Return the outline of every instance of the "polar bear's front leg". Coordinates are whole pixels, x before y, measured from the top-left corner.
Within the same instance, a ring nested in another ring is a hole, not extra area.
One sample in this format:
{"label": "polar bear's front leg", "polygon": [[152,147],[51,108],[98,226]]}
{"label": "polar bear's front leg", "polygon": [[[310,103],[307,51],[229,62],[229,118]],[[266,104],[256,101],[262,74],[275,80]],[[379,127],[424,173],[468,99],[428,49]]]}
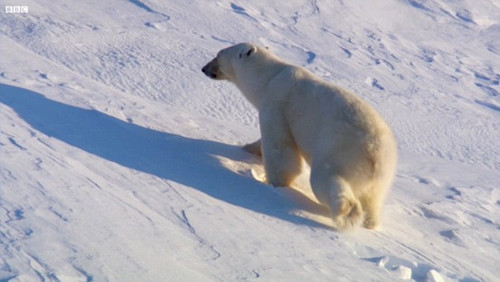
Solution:
{"label": "polar bear's front leg", "polygon": [[299,152],[290,132],[284,116],[278,111],[271,109],[270,110],[261,112],[259,116],[261,135],[261,140],[262,154],[267,182],[273,186],[278,187],[284,187],[289,186],[301,171],[301,158]]}
{"label": "polar bear's front leg", "polygon": [[256,141],[255,142],[247,144],[242,147],[242,149],[249,153],[254,154],[252,155],[262,156],[261,141],[260,139]]}

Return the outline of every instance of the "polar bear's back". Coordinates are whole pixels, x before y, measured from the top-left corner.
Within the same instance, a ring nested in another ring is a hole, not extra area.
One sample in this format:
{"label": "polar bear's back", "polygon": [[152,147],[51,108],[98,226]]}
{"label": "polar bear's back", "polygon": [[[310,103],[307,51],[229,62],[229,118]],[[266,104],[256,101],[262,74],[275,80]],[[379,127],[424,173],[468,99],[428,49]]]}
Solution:
{"label": "polar bear's back", "polygon": [[390,128],[374,108],[353,93],[347,90],[327,82],[319,78],[305,69],[298,67],[291,67],[295,69],[291,72],[293,77],[286,80],[295,82],[286,90],[286,109],[287,119],[290,123],[291,128],[296,127],[300,127],[307,132],[308,138],[313,137],[318,138],[327,134],[333,135],[346,134],[355,134],[365,139],[376,138],[382,132],[387,132],[392,134]]}
{"label": "polar bear's back", "polygon": [[[370,177],[367,170],[377,173],[376,168],[377,163],[383,162],[395,167],[396,157],[396,147],[393,134],[390,128],[374,108],[351,92],[322,80],[306,70],[296,66],[293,72],[294,85],[289,89],[286,110],[287,118],[292,136],[303,154],[306,160],[326,158],[332,159],[332,165],[339,164],[336,169],[343,170],[343,174],[352,175],[353,181],[366,181],[362,178]],[[353,170],[353,166],[360,171]]]}

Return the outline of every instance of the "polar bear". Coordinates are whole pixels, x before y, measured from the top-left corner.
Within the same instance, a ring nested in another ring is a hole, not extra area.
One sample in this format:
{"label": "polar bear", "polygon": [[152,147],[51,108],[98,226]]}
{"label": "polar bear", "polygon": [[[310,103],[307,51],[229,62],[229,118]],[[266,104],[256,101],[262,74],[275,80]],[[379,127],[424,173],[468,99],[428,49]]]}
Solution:
{"label": "polar bear", "polygon": [[241,43],[219,51],[216,57],[201,69],[211,79],[229,81],[235,84],[251,104],[258,110],[261,139],[243,148],[255,154],[262,154],[267,183],[277,187],[287,187],[301,171],[302,157],[311,168],[310,183],[314,194],[319,202],[329,208],[333,222],[333,227],[339,230],[351,229],[362,224],[365,228],[374,229],[379,225],[382,206],[395,174],[397,158],[396,141],[390,128],[375,109],[351,92],[326,82],[304,68],[286,63],[268,50],[249,43]]}

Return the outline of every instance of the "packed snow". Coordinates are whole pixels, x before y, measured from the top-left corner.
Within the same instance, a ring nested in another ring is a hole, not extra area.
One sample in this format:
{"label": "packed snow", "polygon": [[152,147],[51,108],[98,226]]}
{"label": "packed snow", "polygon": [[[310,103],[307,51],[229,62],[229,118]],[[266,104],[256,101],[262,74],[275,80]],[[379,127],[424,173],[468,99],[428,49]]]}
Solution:
{"label": "packed snow", "polygon": [[[382,0],[200,1],[120,0],[98,1],[34,0],[3,0],[0,18],[0,281],[226,281],[249,280],[280,281],[498,281],[500,274],[500,4],[499,0]],[[381,229],[340,233],[329,227],[328,213],[312,197],[306,171],[292,188],[273,188],[254,180],[250,170],[262,169],[260,159],[242,151],[240,146],[259,139],[257,113],[232,84],[207,79],[200,70],[221,49],[240,42],[251,42],[268,47],[284,60],[305,67],[330,82],[354,91],[376,108],[392,127],[398,139],[399,159],[397,177],[385,205]],[[29,6],[29,13],[7,13],[6,6]]]}

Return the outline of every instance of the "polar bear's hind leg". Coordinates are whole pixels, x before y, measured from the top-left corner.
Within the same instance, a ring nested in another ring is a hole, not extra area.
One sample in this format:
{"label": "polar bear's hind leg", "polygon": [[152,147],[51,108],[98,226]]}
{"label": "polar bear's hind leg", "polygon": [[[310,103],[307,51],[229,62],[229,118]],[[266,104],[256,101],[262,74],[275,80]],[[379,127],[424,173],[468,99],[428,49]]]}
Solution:
{"label": "polar bear's hind leg", "polygon": [[351,185],[340,176],[333,176],[330,185],[330,201],[329,203],[334,227],[340,230],[352,229],[361,225],[364,215],[362,207],[360,202],[353,193]]}
{"label": "polar bear's hind leg", "polygon": [[354,194],[351,185],[341,176],[332,171],[328,165],[319,165],[312,168],[310,181],[313,192],[321,204],[329,207],[334,227],[340,230],[345,230],[352,229],[361,225],[364,216],[361,204]]}
{"label": "polar bear's hind leg", "polygon": [[361,202],[364,212],[365,212],[363,226],[368,229],[377,229],[380,224],[380,212],[382,208],[383,202],[383,195],[375,193],[370,193],[372,194],[367,194],[359,198]]}

